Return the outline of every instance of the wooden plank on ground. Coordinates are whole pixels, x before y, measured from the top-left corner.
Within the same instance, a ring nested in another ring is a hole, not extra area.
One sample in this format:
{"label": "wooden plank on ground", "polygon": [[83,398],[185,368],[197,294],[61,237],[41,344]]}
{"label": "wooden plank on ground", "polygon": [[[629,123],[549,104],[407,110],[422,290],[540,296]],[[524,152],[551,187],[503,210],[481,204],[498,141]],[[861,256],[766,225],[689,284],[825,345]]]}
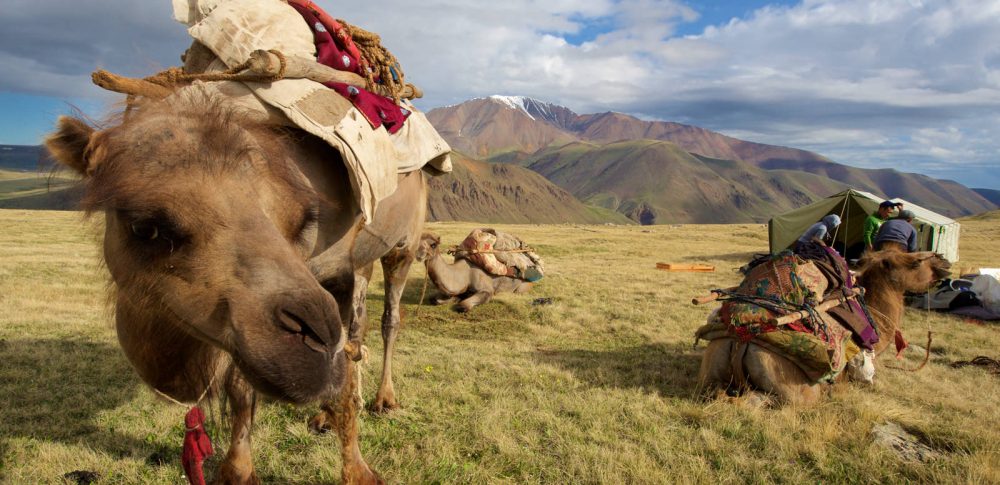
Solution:
{"label": "wooden plank on ground", "polygon": [[689,263],[662,263],[658,262],[655,267],[660,270],[674,272],[715,272],[715,267],[711,265],[696,263],[693,264]]}

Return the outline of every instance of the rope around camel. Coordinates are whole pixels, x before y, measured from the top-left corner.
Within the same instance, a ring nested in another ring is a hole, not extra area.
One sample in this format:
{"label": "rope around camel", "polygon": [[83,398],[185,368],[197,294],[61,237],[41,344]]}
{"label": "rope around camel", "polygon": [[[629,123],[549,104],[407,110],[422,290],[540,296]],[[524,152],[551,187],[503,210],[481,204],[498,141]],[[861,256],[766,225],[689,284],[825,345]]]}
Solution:
{"label": "rope around camel", "polygon": [[400,101],[400,94],[405,87],[404,74],[398,60],[388,49],[383,46],[379,35],[347,22],[342,19],[337,19],[353,42],[360,50],[363,62],[362,75],[366,78],[369,91],[375,91],[375,87],[378,83],[374,80],[378,78],[388,89],[389,95],[398,105]]}

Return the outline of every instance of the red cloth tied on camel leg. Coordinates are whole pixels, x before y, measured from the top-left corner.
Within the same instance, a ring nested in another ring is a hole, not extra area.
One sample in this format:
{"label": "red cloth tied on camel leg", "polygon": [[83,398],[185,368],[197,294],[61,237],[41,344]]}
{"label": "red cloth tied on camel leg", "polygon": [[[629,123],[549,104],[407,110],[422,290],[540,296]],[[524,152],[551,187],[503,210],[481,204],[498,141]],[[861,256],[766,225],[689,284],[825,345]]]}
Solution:
{"label": "red cloth tied on camel leg", "polygon": [[908,347],[908,343],[905,339],[901,331],[897,329],[894,335],[894,344],[897,352],[895,357],[898,359],[902,359],[902,354],[904,350]]}
{"label": "red cloth tied on camel leg", "polygon": [[182,465],[191,485],[206,485],[202,467],[203,461],[208,457],[213,455],[214,451],[209,437],[204,428],[205,416],[201,409],[195,405],[185,416],[185,424],[186,430],[182,450]]}

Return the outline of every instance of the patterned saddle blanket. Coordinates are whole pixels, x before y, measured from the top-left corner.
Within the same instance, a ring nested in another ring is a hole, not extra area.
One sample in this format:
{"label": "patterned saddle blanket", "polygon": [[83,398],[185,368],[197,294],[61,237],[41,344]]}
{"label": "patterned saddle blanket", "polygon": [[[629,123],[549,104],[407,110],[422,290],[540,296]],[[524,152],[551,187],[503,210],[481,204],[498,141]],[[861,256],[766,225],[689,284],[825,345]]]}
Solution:
{"label": "patterned saddle blanket", "polygon": [[[810,311],[813,307],[828,299],[841,297],[843,289],[850,289],[853,284],[845,261],[833,251],[804,256],[785,251],[751,268],[737,289],[722,296],[723,303],[715,318],[696,332],[698,339],[735,338],[743,342],[751,341],[786,357],[797,365],[816,382],[832,381],[862,348],[870,349],[872,343],[877,342],[877,335],[863,307],[855,301],[849,301],[828,311]],[[773,319],[806,309],[810,316],[780,326],[772,323]]]}

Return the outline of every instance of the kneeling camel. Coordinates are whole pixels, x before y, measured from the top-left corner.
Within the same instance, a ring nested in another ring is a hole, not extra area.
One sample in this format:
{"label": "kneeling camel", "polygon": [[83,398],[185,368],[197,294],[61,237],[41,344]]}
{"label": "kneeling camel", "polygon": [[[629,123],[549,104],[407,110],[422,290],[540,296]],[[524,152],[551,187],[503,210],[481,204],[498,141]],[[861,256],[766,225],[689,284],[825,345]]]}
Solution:
{"label": "kneeling camel", "polygon": [[476,306],[486,303],[498,292],[526,293],[533,287],[532,283],[513,277],[492,275],[464,259],[458,258],[452,264],[446,261],[440,251],[440,237],[430,233],[423,233],[416,251],[416,260],[424,262],[428,276],[442,294],[434,300],[438,304],[448,304],[458,302],[455,309],[460,312],[467,312]]}
{"label": "kneeling camel", "polygon": [[[895,251],[880,251],[868,255],[860,261],[858,284],[866,289],[865,296],[880,338],[874,349],[877,356],[889,345],[901,324],[904,291],[921,292],[949,274],[949,263],[938,255],[930,252],[906,253]],[[751,386],[750,393],[761,393],[774,396],[779,403],[811,404],[820,400],[828,385],[817,384],[808,378],[804,372],[790,360],[755,344],[751,340],[742,358],[742,367]],[[699,374],[700,387],[706,391],[729,389],[737,380],[734,375],[734,359],[739,346],[734,338],[723,338],[711,341],[705,350]],[[767,401],[766,396],[758,395],[762,401]]]}

